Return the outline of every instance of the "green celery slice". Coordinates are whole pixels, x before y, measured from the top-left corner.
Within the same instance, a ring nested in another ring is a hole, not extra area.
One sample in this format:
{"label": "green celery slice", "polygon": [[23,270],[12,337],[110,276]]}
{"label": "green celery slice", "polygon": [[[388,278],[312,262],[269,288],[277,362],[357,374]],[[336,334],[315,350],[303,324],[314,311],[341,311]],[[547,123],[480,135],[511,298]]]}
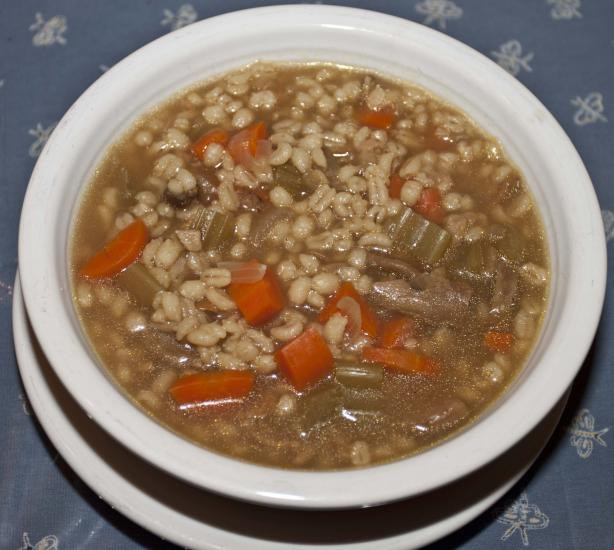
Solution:
{"label": "green celery slice", "polygon": [[229,213],[223,213],[209,209],[205,209],[204,213],[200,216],[199,227],[195,228],[201,230],[201,239],[204,249],[208,250],[220,248],[228,244],[232,238],[234,233],[234,216]]}
{"label": "green celery slice", "polygon": [[482,240],[479,240],[474,242],[461,245],[457,251],[454,259],[451,263],[451,267],[452,271],[462,278],[474,281],[482,279],[487,275],[488,255],[488,243]]}
{"label": "green celery slice", "polygon": [[118,275],[117,279],[119,286],[128,291],[138,304],[145,307],[151,307],[156,293],[164,289],[152,275],[151,275],[146,267],[137,261],[132,264]]}
{"label": "green celery slice", "polygon": [[452,237],[450,233],[436,224],[430,221],[408,208],[389,224],[388,231],[393,243],[392,251],[395,256],[407,260],[415,259],[426,264],[432,264],[438,262],[444,255],[452,241]]}
{"label": "green celery slice", "polygon": [[326,422],[336,415],[341,404],[342,391],[338,385],[328,383],[310,391],[301,400],[301,405],[302,415],[305,422],[305,428],[309,429],[319,424]]}
{"label": "green celery slice", "polygon": [[280,186],[286,190],[296,201],[306,196],[314,190],[313,187],[306,183],[299,170],[292,165],[286,163],[286,164],[278,166],[273,169],[273,186]]}
{"label": "green celery slice", "polygon": [[346,361],[337,361],[335,365],[334,375],[337,382],[342,385],[349,388],[376,388],[381,386],[384,374],[382,366],[356,362]]}
{"label": "green celery slice", "polygon": [[383,418],[385,414],[384,409],[385,401],[382,391],[371,389],[352,389],[344,388],[343,397],[343,402],[340,413],[343,418],[351,422],[361,424],[366,422],[369,423]]}

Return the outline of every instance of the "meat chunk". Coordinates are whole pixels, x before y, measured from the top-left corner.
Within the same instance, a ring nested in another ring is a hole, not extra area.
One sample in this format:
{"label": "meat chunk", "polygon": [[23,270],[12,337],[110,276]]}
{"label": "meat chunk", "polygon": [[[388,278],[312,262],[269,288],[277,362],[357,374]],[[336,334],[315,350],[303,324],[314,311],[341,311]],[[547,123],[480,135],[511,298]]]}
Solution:
{"label": "meat chunk", "polygon": [[413,281],[420,273],[420,271],[407,263],[401,260],[386,255],[373,252],[367,252],[367,267],[373,267],[382,271],[394,274],[403,278],[409,281]]}
{"label": "meat chunk", "polygon": [[409,283],[403,280],[374,282],[371,293],[371,298],[374,303],[382,307],[400,312],[404,314],[418,316],[432,322],[456,325],[463,324],[471,313],[470,308],[471,290],[466,287],[454,287],[434,286],[421,290],[414,289]]}

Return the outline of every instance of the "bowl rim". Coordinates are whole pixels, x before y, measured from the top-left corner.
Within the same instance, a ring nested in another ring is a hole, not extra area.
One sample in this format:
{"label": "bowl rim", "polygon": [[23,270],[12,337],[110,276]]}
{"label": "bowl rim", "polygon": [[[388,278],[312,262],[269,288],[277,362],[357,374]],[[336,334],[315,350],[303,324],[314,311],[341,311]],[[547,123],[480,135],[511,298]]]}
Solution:
{"label": "bowl rim", "polygon": [[[605,294],[606,272],[606,248],[597,199],[586,169],[568,137],[546,108],[526,88],[488,58],[448,36],[405,19],[361,9],[319,5],[290,5],[249,9],[209,18],[159,38],[126,57],[87,89],[62,118],[40,156],[28,184],[20,221],[19,242],[19,268],[25,302],[32,326],[53,369],[86,413],[121,443],[150,462],[198,486],[249,501],[278,506],[305,508],[338,508],[371,505],[392,501],[439,487],[486,464],[522,438],[543,418],[572,382],[587,353],[599,320]],[[573,219],[566,219],[566,231],[575,238],[569,243],[582,262],[564,264],[569,271],[558,275],[568,292],[564,316],[553,330],[563,350],[546,350],[541,359],[551,367],[532,370],[520,386],[500,399],[495,409],[457,437],[446,440],[432,449],[407,459],[362,469],[312,472],[279,469],[246,463],[202,449],[157,424],[125,398],[93,361],[80,338],[65,330],[71,321],[64,305],[69,288],[62,284],[61,271],[68,268],[53,256],[57,222],[65,205],[53,186],[71,166],[57,161],[75,156],[70,134],[83,126],[99,95],[128,78],[135,63],[150,63],[162,52],[168,54],[197,37],[220,34],[232,27],[257,22],[271,29],[280,23],[302,29],[336,29],[397,43],[402,37],[421,41],[421,45],[463,57],[467,66],[484,71],[480,76],[493,79],[517,101],[516,107],[534,111],[534,127],[555,141],[549,144],[566,161],[548,165],[556,177],[573,184],[559,203],[571,213],[573,209],[565,203],[574,201]],[[484,442],[484,434],[494,435],[505,425],[505,436]],[[556,377],[550,363],[559,361]],[[525,415],[527,403],[533,408]],[[76,366],[88,363],[87,370]],[[152,437],[159,445],[149,445]]]}

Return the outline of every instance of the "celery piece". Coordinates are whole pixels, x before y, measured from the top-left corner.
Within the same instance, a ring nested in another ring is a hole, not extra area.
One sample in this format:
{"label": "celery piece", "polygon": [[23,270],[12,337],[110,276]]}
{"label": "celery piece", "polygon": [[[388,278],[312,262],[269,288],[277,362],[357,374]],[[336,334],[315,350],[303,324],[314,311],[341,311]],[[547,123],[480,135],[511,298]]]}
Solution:
{"label": "celery piece", "polygon": [[198,227],[201,232],[201,239],[204,251],[223,247],[229,243],[234,233],[234,216],[229,213],[223,213],[209,209],[205,209]]}
{"label": "celery piece", "polygon": [[342,393],[340,387],[334,384],[327,383],[312,390],[301,398],[301,408],[304,421],[304,426],[308,429],[325,422],[329,420],[336,415],[341,403]]}
{"label": "celery piece", "polygon": [[482,279],[487,275],[488,255],[488,243],[480,240],[474,242],[461,245],[457,251],[454,259],[451,263],[451,270],[462,278],[474,281]]}
{"label": "celery piece", "polygon": [[383,369],[381,366],[356,362],[344,361],[337,361],[335,365],[334,374],[335,380],[340,384],[348,388],[376,388],[381,385],[383,378]]}
{"label": "celery piece", "polygon": [[382,412],[384,404],[384,398],[382,393],[378,391],[368,390],[354,390],[344,389],[342,406],[343,410],[356,417],[366,414],[373,414]]}
{"label": "celery piece", "polygon": [[392,253],[400,259],[410,259],[414,258],[425,264],[434,264],[442,258],[449,246],[452,240],[451,234],[447,231],[408,208],[395,218],[388,226],[388,231],[393,243]]}
{"label": "celery piece", "polygon": [[147,268],[142,264],[138,262],[134,262],[118,275],[117,279],[119,286],[128,291],[138,304],[145,307],[151,307],[155,294],[163,288],[153,276],[149,272]]}
{"label": "celery piece", "polygon": [[301,172],[292,165],[286,163],[286,164],[273,168],[273,186],[280,186],[286,190],[296,201],[304,197],[313,191],[313,188],[306,183]]}

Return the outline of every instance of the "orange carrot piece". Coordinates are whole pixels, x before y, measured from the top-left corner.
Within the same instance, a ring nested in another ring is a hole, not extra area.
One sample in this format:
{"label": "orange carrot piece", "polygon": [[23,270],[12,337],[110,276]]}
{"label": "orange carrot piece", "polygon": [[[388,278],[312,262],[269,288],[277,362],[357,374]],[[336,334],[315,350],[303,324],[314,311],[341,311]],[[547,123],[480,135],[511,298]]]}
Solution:
{"label": "orange carrot piece", "polygon": [[504,353],[508,351],[511,347],[514,341],[514,337],[512,333],[492,331],[487,331],[484,336],[484,344],[492,351]]}
{"label": "orange carrot piece", "polygon": [[242,399],[249,394],[253,386],[255,377],[253,373],[249,371],[226,370],[220,371],[202,372],[181,377],[170,387],[169,391],[174,401],[182,406],[210,405],[226,401]]}
{"label": "orange carrot piece", "polygon": [[141,219],[137,219],[125,228],[119,233],[87,262],[83,265],[79,271],[79,275],[89,278],[97,278],[110,277],[119,273],[137,259],[140,255],[148,240],[148,230],[144,223]]}
{"label": "orange carrot piece", "polygon": [[379,345],[384,348],[392,349],[395,348],[403,348],[406,340],[414,336],[416,328],[416,324],[413,318],[407,317],[398,317],[385,322],[381,328],[379,341]]}
{"label": "orange carrot piece", "polygon": [[390,198],[396,199],[400,198],[402,188],[406,181],[400,176],[398,172],[395,172],[390,178],[388,189]]}
{"label": "orange carrot piece", "polygon": [[443,222],[444,214],[442,203],[441,195],[438,189],[433,187],[424,188],[417,202],[413,207],[413,209],[427,219],[440,225]]}
{"label": "orange carrot piece", "polygon": [[340,311],[337,305],[342,298],[347,296],[354,299],[359,304],[361,312],[361,328],[364,333],[373,338],[377,336],[378,330],[378,326],[376,317],[364,298],[358,293],[353,285],[349,282],[343,282],[333,297],[320,313],[317,318],[318,322],[323,323],[327,321],[331,316]]}
{"label": "orange carrot piece", "polygon": [[231,137],[228,143],[228,149],[235,162],[242,163],[246,156],[252,158],[256,155],[258,148],[258,142],[262,140],[266,140],[268,136],[267,128],[264,122],[260,121],[239,132]]}
{"label": "orange carrot piece", "polygon": [[425,135],[424,143],[423,144],[425,149],[430,149],[439,152],[450,150],[455,148],[455,140],[448,136],[439,135],[433,130]]}
{"label": "orange carrot piece", "polygon": [[313,328],[309,328],[299,336],[276,352],[275,357],[281,371],[290,381],[297,390],[301,390],[310,384],[326,376],[332,370],[334,359],[326,342],[319,332]]}
{"label": "orange carrot piece", "polygon": [[390,128],[396,119],[396,115],[394,111],[391,107],[387,107],[377,110],[373,110],[363,107],[356,112],[356,120],[362,125],[385,130]]}
{"label": "orange carrot piece", "polygon": [[210,144],[215,143],[225,146],[228,142],[229,138],[229,133],[221,129],[214,129],[206,133],[191,146],[191,150],[194,155],[201,159],[203,158],[206,149]]}
{"label": "orange carrot piece", "polygon": [[[229,294],[248,323],[255,326],[263,324],[267,322],[277,315],[285,306],[285,295],[277,278],[274,272],[271,268],[267,268],[262,279],[256,282],[250,283],[239,283],[233,282],[229,285],[228,290]],[[256,268],[258,263],[255,259],[251,261]]]}
{"label": "orange carrot piece", "polygon": [[440,371],[441,365],[435,359],[404,349],[387,349],[367,346],[362,349],[363,358],[368,361],[382,364],[386,367],[398,372],[405,373],[414,373],[428,375],[435,375]]}
{"label": "orange carrot piece", "polygon": [[257,152],[258,142],[259,141],[268,139],[268,134],[266,126],[264,122],[260,121],[251,125],[248,129],[249,145],[249,151],[252,156],[255,156]]}

